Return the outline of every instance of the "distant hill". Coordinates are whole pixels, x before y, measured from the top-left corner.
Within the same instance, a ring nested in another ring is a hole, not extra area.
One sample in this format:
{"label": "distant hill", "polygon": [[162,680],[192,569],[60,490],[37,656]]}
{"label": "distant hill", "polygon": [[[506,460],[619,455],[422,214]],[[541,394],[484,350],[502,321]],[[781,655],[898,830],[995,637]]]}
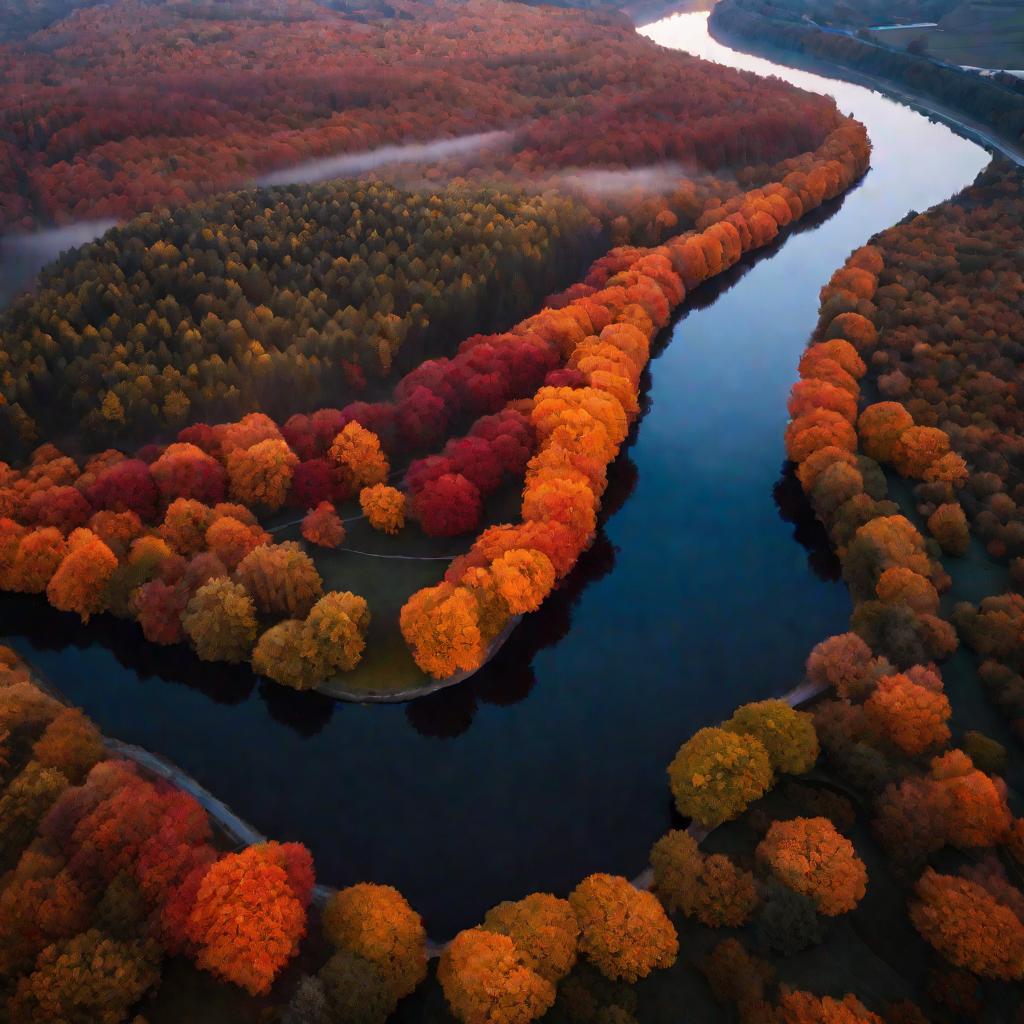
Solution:
{"label": "distant hill", "polygon": [[46,28],[79,9],[94,6],[102,0],[0,0],[0,43],[24,38],[41,29]]}

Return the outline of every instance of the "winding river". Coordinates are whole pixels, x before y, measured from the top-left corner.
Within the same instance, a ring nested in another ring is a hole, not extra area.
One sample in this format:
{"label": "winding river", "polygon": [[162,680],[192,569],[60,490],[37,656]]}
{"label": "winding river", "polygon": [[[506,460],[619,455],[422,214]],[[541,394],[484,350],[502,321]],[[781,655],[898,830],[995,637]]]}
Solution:
{"label": "winding river", "polygon": [[566,585],[538,614],[528,616],[494,661],[471,682],[405,706],[352,706],[258,682],[249,672],[205,666],[186,652],[148,647],[134,627],[100,620],[85,628],[36,602],[8,599],[0,604],[2,630],[54,684],[87,710],[107,734],[166,755],[266,834],[305,842],[315,855],[321,882],[337,885],[371,879],[395,884],[425,916],[431,934],[440,938],[477,921],[491,904],[539,889],[563,893],[595,869],[635,876],[645,865],[649,846],[673,821],[664,768],[683,739],[747,701],[783,693],[797,682],[809,647],[846,626],[849,599],[793,480],[782,476],[786,396],[816,314],[819,287],[852,249],[914,208],[922,211],[968,184],[989,159],[985,151],[939,124],[866,88],[794,70],[727,49],[708,36],[706,13],[668,17],[641,30],[659,43],[834,95],[842,108],[866,123],[874,145],[872,168],[862,183],[768,250],[693,297],[650,366],[640,427],[614,469],[600,537]]}

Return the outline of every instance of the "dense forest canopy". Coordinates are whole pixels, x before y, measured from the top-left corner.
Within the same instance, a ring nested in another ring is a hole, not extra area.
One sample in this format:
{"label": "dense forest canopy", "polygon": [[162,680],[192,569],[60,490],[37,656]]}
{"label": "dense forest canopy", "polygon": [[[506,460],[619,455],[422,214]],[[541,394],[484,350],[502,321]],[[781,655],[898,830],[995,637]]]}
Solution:
{"label": "dense forest canopy", "polygon": [[580,203],[558,195],[536,196],[481,188],[414,193],[379,183],[332,182],[328,184],[233,193],[162,215],[144,215],[50,267],[35,293],[20,298],[0,318],[0,391],[5,396],[6,445],[15,445],[17,431],[58,436],[68,431],[95,442],[149,435],[209,416],[237,415],[260,408],[279,415],[357,398],[397,367],[410,368],[430,354],[448,354],[465,334],[509,325],[529,311],[537,296],[569,284],[601,238],[600,224]]}
{"label": "dense forest canopy", "polygon": [[[538,611],[593,544],[614,500],[609,473],[642,413],[646,371],[659,336],[689,295],[849,188],[869,169],[867,130],[828,100],[652,46],[617,13],[471,0],[237,0],[114,0],[109,4],[0,1],[10,16],[0,54],[0,229],[95,215],[135,218],[60,260],[0,320],[0,590],[39,597],[85,623],[102,614],[134,621],[151,645],[187,645],[200,661],[250,667],[278,687],[336,695],[368,651],[384,587],[355,594],[340,555],[375,555],[345,541],[365,526],[395,543],[474,536],[390,607],[392,639],[423,683],[455,684],[484,665],[521,616]],[[288,1024],[383,1024],[400,1003],[465,1024],[526,1024],[548,1013],[570,1024],[647,1024],[642,1005],[674,1014],[698,969],[719,1008],[747,1024],[898,1024],[1018,1016],[1024,968],[1024,830],[1007,746],[978,730],[969,659],[948,662],[962,641],[982,659],[976,673],[1009,723],[1008,742],[1024,738],[1024,427],[1019,407],[1024,355],[1024,204],[1020,171],[996,166],[955,199],[905,221],[857,249],[821,288],[818,325],[795,370],[784,437],[787,465],[853,599],[849,629],[814,646],[799,687],[680,739],[663,794],[690,824],[655,841],[646,878],[591,873],[563,897],[541,892],[498,904],[443,947],[432,971],[425,923],[395,888],[364,882],[314,897],[314,861],[305,846],[214,828],[221,806],[119,758],[82,712],[62,706],[10,649],[0,646],[0,1017],[27,1024],[143,1023],[162,978],[185,1011],[232,985],[254,1018]],[[983,112],[1003,132],[1020,134],[1013,91],[886,55],[850,34],[814,35],[790,0],[724,0],[728,25],[898,76]],[[350,180],[251,188],[253,177],[305,159],[495,131],[501,142]],[[972,552],[972,531],[995,561],[979,575],[1008,589],[950,609],[956,560]],[[870,983],[845,996],[849,950],[868,961]],[[913,0],[905,9],[926,18],[943,0]],[[192,969],[218,979],[197,998]]]}
{"label": "dense forest canopy", "polygon": [[[954,199],[881,234],[876,242],[887,260],[878,291],[879,322],[884,328],[881,346],[874,358],[881,396],[902,403],[918,425],[943,429],[972,472],[960,499],[976,531],[995,557],[1024,557],[1024,417],[1020,405],[1024,379],[1024,202],[1020,172],[994,166]],[[922,483],[922,507],[930,514],[942,500],[942,490]]]}
{"label": "dense forest canopy", "polygon": [[395,13],[361,20],[306,0],[189,4],[119,0],[83,9],[21,41],[0,45],[0,229],[89,217],[124,217],[162,203],[178,204],[314,157],[368,151],[386,144],[454,137],[494,129],[512,131],[514,153],[480,154],[485,175],[576,166],[633,167],[671,159],[693,170],[752,165],[814,148],[835,122],[828,100],[797,91],[783,82],[716,68],[683,54],[666,50],[637,35],[624,16],[478,0],[438,0],[437,4],[397,3]]}
{"label": "dense forest canopy", "polygon": [[797,20],[806,17],[823,24],[841,25],[854,27],[935,21],[955,8],[959,0],[863,0],[857,3],[850,3],[845,0],[776,0],[773,6],[787,17]]}
{"label": "dense forest canopy", "polygon": [[[507,327],[549,292],[560,290],[606,242],[654,245],[749,189],[814,167],[813,153],[846,124],[830,99],[663,49],[637,35],[622,17],[474,0],[442,0],[444,18],[416,3],[355,25],[348,15],[302,0],[268,6],[116,2],[85,10],[0,52],[0,72],[16,85],[0,99],[0,135],[10,157],[6,208],[24,219],[124,213],[161,201],[173,207],[146,214],[50,267],[37,290],[0,316],[0,430],[11,449],[55,438],[81,451],[165,436],[198,419],[231,417],[259,409],[281,416],[326,405],[340,408],[397,368],[408,369],[426,355],[448,354],[464,335]],[[188,198],[305,158],[368,151],[383,144],[464,136],[482,130],[498,132],[497,142],[454,153],[416,150],[418,162],[368,172],[368,180],[239,192],[190,206]],[[395,172],[404,188],[375,182]]]}

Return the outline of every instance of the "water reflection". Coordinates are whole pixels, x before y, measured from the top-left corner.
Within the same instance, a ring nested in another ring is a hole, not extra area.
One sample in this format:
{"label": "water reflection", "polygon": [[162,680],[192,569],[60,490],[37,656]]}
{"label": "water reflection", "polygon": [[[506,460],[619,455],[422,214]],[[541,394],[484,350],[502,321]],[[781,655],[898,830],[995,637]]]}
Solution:
{"label": "water reflection", "polygon": [[830,543],[827,531],[815,514],[796,476],[794,464],[787,461],[783,466],[778,480],[772,489],[772,497],[782,520],[794,526],[793,539],[807,550],[807,562],[812,572],[823,581],[838,581],[841,577],[841,564]]}
{"label": "water reflection", "polygon": [[[532,664],[540,651],[556,644],[567,636],[571,628],[573,609],[588,586],[612,572],[615,561],[615,548],[601,530],[593,544],[581,557],[575,568],[537,612],[525,617],[515,631],[514,640],[506,643],[489,663],[467,683],[446,689],[406,705],[406,718],[420,735],[438,738],[455,738],[470,728],[479,702],[499,707],[510,707],[526,699],[538,681]],[[635,467],[626,459],[622,459],[623,476],[635,481]],[[628,494],[628,488],[621,487],[617,492],[623,502]]]}
{"label": "water reflection", "polygon": [[[337,702],[321,694],[295,691],[256,676],[247,665],[212,664],[202,661],[184,645],[162,647],[145,642],[136,623],[101,614],[84,625],[76,615],[55,610],[40,596],[0,592],[0,618],[5,636],[19,639],[36,653],[47,652],[73,658],[75,651],[103,648],[139,683],[166,682],[192,688],[218,704],[238,705],[256,693],[274,720],[307,738],[318,734],[331,718]],[[496,706],[509,706],[527,697],[537,679],[531,666],[537,652],[562,640],[571,628],[572,608],[588,585],[611,572],[616,552],[602,529],[591,547],[539,612],[526,617],[489,665],[468,683],[440,691],[406,706],[407,721],[423,736],[452,738],[466,731],[472,723],[477,699]],[[611,469],[601,519],[602,525],[622,507],[637,484],[637,468],[625,452]]]}
{"label": "water reflection", "polygon": [[257,679],[248,667],[201,662],[188,648],[181,645],[162,647],[145,642],[136,623],[117,619],[107,614],[94,617],[85,625],[75,614],[57,611],[41,596],[0,592],[0,619],[5,637],[23,641],[15,646],[29,647],[34,651],[65,655],[70,662],[76,653],[100,648],[112,655],[118,665],[139,685],[154,680],[180,685],[197,691],[217,704],[234,705],[247,701],[254,689]]}
{"label": "water reflection", "polygon": [[337,704],[333,699],[317,692],[299,692],[264,679],[259,683],[259,695],[274,720],[292,729],[301,736],[309,738],[321,732],[330,720]]}

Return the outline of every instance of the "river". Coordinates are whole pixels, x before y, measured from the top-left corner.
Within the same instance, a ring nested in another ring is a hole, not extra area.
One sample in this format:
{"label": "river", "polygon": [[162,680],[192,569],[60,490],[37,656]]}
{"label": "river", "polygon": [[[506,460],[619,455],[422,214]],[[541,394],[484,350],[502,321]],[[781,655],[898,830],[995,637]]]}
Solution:
{"label": "river", "polygon": [[337,886],[368,879],[394,884],[411,900],[438,939],[477,921],[491,904],[540,889],[562,894],[595,869],[635,876],[645,867],[649,846],[673,821],[665,767],[682,741],[746,701],[783,693],[798,681],[810,646],[846,626],[850,601],[793,481],[782,477],[786,397],[816,315],[819,289],[852,248],[914,209],[923,210],[967,185],[989,159],[983,149],[878,93],[734,52],[709,38],[706,13],[665,18],[641,30],[661,44],[834,95],[842,108],[865,122],[874,144],[872,167],[862,184],[800,225],[780,243],[695,295],[668,333],[645,377],[644,413],[631,442],[615,465],[600,537],[562,590],[523,623],[493,662],[471,682],[406,706],[354,706],[257,682],[248,671],[203,665],[185,651],[149,648],[133,626],[99,620],[85,628],[36,602],[8,599],[0,605],[5,631],[39,668],[110,735],[149,748],[175,761],[262,831],[276,838],[302,840],[314,853],[321,881]]}

